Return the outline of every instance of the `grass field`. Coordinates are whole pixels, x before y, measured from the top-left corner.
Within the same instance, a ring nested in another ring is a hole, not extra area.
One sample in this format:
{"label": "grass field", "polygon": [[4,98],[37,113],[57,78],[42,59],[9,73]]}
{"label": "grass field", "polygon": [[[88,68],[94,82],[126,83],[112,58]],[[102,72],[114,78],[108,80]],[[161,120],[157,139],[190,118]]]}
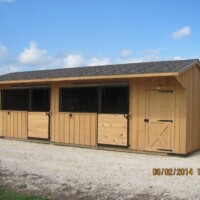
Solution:
{"label": "grass field", "polygon": [[38,196],[34,195],[30,195],[19,193],[14,192],[4,187],[0,186],[0,200],[46,200],[50,198],[45,198]]}

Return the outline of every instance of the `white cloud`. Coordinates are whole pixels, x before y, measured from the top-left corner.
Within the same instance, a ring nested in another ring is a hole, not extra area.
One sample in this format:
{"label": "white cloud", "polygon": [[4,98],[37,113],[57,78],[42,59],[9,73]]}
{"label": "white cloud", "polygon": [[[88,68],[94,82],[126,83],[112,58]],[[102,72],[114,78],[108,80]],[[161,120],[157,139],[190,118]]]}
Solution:
{"label": "white cloud", "polygon": [[5,67],[4,72],[5,73],[17,72],[18,71],[18,67],[13,65],[6,65],[6,69]]}
{"label": "white cloud", "polygon": [[132,50],[124,49],[123,51],[122,49],[121,55],[122,57],[126,57],[131,55],[133,53]]}
{"label": "white cloud", "polygon": [[116,59],[116,63],[137,63],[147,61],[145,58],[139,57],[135,57],[137,58],[133,58],[121,59]]}
{"label": "white cloud", "polygon": [[131,63],[160,60],[161,49],[148,50],[140,51],[134,51],[134,56],[128,56],[128,51],[126,54],[127,56],[122,57],[120,54],[118,57],[112,58],[106,57],[102,55],[97,55],[87,58],[83,54],[76,52],[77,53],[72,53],[58,54],[58,56],[54,56],[50,55],[46,49],[39,48],[36,42],[31,41],[28,47],[24,48],[24,50],[17,56],[11,56],[9,50],[5,46],[0,43],[0,74],[18,71],[33,70],[47,69],[58,68],[68,68],[86,66],[93,66],[104,65],[124,63]]}
{"label": "white cloud", "polygon": [[84,65],[84,59],[82,55],[78,53],[76,54],[70,54],[66,55],[63,59],[64,66],[62,67],[68,68],[75,67],[79,67]]}
{"label": "white cloud", "polygon": [[146,61],[154,61],[159,60],[160,52],[161,54],[162,49],[153,49],[151,50],[144,50],[141,52],[140,52],[139,56],[140,54],[140,58],[142,55],[143,60]]}
{"label": "white cloud", "polygon": [[172,34],[172,38],[175,39],[181,39],[186,37],[190,35],[191,35],[191,28],[188,26],[186,26],[178,30],[173,33]]}
{"label": "white cloud", "polygon": [[47,50],[43,49],[39,49],[37,43],[33,41],[32,40],[29,44],[29,48],[25,48],[23,52],[19,55],[18,59],[20,63],[28,65],[39,65],[46,64],[46,63],[51,61],[51,59],[49,55],[48,54]]}
{"label": "white cloud", "polygon": [[12,3],[16,0],[0,0],[0,3]]}
{"label": "white cloud", "polygon": [[176,56],[175,55],[174,60],[181,60],[183,58],[180,56]]}
{"label": "white cloud", "polygon": [[0,43],[0,59],[4,59],[6,56],[8,51],[7,48]]}
{"label": "white cloud", "polygon": [[101,58],[95,57],[91,57],[93,58],[89,59],[87,63],[86,64],[86,65],[91,66],[106,65],[108,65],[112,63],[110,59],[109,58],[99,57]]}
{"label": "white cloud", "polygon": [[24,49],[20,54],[18,57],[18,62],[22,64],[22,65],[35,66],[40,68],[38,69],[55,68],[61,67],[66,68],[83,66],[84,64],[84,57],[79,53],[75,53],[67,54],[60,56],[54,57],[56,56],[50,56],[47,50],[45,49],[40,49],[35,41],[31,41],[29,44],[29,47]]}
{"label": "white cloud", "polygon": [[[17,70],[17,67],[13,66],[12,67],[11,61],[12,63],[12,59],[7,49],[4,45],[0,43],[0,74],[12,72]],[[16,65],[16,61],[15,64],[13,65]]]}

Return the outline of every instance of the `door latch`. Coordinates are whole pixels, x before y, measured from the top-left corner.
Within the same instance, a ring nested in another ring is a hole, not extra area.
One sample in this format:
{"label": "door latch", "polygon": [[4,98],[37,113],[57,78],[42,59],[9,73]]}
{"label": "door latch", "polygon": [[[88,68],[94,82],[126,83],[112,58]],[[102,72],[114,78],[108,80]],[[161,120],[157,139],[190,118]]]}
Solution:
{"label": "door latch", "polygon": [[160,122],[169,122],[173,123],[173,120],[157,120]]}
{"label": "door latch", "polygon": [[126,119],[130,119],[130,114],[124,114],[124,116]]}
{"label": "door latch", "polygon": [[46,113],[47,116],[51,116],[51,111],[47,112]]}
{"label": "door latch", "polygon": [[144,119],[144,122],[149,122],[149,119]]}

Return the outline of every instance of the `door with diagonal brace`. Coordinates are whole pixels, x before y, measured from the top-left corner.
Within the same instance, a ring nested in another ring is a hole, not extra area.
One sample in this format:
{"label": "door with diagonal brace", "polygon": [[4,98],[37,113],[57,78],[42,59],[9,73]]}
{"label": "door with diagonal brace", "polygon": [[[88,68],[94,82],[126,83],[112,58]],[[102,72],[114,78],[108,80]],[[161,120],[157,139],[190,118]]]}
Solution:
{"label": "door with diagonal brace", "polygon": [[173,91],[171,90],[150,90],[146,91],[146,107],[145,111],[146,116],[144,120],[145,124],[145,150],[152,151],[171,151],[171,137],[173,129],[172,108],[172,99]]}

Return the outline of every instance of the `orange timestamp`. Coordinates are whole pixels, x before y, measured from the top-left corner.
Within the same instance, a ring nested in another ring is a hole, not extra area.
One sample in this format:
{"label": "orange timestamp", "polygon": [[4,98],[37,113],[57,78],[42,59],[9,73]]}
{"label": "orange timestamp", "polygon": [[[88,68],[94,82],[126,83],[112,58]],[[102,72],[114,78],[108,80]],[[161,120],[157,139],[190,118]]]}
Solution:
{"label": "orange timestamp", "polygon": [[192,168],[153,168],[152,170],[152,174],[155,176],[165,175],[168,176],[182,176],[186,175],[186,176],[190,175],[191,177],[195,172],[195,174],[200,175],[200,168],[198,168],[195,170]]}

